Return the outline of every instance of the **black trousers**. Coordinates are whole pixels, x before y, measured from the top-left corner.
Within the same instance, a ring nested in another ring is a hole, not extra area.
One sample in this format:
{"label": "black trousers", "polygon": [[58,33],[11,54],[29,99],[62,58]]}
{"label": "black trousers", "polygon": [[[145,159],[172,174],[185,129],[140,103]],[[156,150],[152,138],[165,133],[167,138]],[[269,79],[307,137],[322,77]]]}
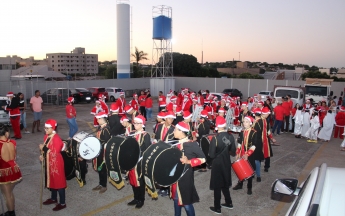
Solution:
{"label": "black trousers", "polygon": [[103,187],[107,187],[107,172],[105,164],[102,167],[101,171],[98,171],[99,177],[99,185],[101,185]]}
{"label": "black trousers", "polygon": [[265,159],[265,163],[264,167],[265,169],[269,169],[270,167],[270,157],[266,158]]}
{"label": "black trousers", "polygon": [[80,173],[82,181],[83,180],[85,180],[86,175],[87,171],[88,173],[86,160],[81,160],[83,161],[79,161]]}
{"label": "black trousers", "polygon": [[295,123],[295,119],[292,119],[292,132],[294,132]]}
{"label": "black trousers", "polygon": [[221,207],[220,203],[221,199],[221,192],[222,192],[225,198],[226,205],[227,204],[232,204],[232,200],[230,194],[230,189],[226,187],[222,187],[224,188],[215,188],[214,191],[214,206],[216,209],[220,209]]}
{"label": "black trousers", "polygon": [[136,187],[132,186],[132,188],[134,195],[134,199],[140,201],[144,201],[145,199],[145,185],[144,181],[140,179],[139,182],[140,182],[140,186],[138,187]]}
{"label": "black trousers", "polygon": [[147,121],[146,115],[146,111],[145,106],[140,106],[140,112],[145,118]]}
{"label": "black trousers", "polygon": [[[284,121],[281,127],[281,131],[283,131],[288,132],[289,130],[289,121],[290,115],[286,115],[288,116],[284,116]],[[284,128],[284,124],[285,126],[285,131]]]}

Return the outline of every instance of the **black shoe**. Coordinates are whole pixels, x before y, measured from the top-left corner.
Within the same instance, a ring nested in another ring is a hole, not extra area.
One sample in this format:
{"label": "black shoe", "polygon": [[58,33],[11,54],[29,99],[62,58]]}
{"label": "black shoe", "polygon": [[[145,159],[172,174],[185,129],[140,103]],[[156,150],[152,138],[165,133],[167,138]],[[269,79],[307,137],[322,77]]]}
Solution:
{"label": "black shoe", "polygon": [[211,165],[207,165],[208,170],[209,169],[212,169],[212,166]]}
{"label": "black shoe", "polygon": [[257,182],[261,182],[261,177],[257,177]]}
{"label": "black shoe", "polygon": [[250,188],[248,188],[247,193],[248,195],[252,195],[252,189]]}
{"label": "black shoe", "polygon": [[209,208],[210,210],[211,211],[216,214],[221,214],[221,209],[216,209],[215,207],[211,207]]}
{"label": "black shoe", "polygon": [[133,199],[135,200],[133,200],[130,202],[126,204],[132,206],[134,205],[138,205],[136,204],[140,201]]}
{"label": "black shoe", "polygon": [[268,172],[268,168],[266,168],[265,167],[264,172]]}
{"label": "black shoe", "polygon": [[233,190],[238,190],[243,188],[243,185],[239,183],[234,187],[233,186]]}
{"label": "black shoe", "polygon": [[222,207],[229,209],[233,209],[233,204],[231,204],[233,203],[229,204],[223,203],[225,204],[221,204],[221,208]]}
{"label": "black shoe", "polygon": [[140,209],[144,204],[144,201],[137,201],[137,203],[135,207],[136,209]]}

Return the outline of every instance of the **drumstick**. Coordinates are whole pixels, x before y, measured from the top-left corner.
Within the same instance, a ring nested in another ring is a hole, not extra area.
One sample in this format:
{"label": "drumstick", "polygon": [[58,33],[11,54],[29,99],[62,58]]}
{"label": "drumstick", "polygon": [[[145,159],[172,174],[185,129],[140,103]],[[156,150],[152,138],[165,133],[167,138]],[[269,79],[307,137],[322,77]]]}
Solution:
{"label": "drumstick", "polygon": [[40,209],[42,209],[42,203],[43,199],[42,201],[43,191],[43,183],[44,173],[43,175],[44,169],[44,159],[43,157],[41,168],[41,186],[40,190],[41,188],[40,193]]}

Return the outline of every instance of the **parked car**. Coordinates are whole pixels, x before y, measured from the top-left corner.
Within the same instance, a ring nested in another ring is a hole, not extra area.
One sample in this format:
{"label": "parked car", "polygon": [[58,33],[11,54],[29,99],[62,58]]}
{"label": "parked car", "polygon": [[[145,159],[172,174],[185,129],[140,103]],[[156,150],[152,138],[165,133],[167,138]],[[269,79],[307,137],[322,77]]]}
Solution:
{"label": "parked car", "polygon": [[7,102],[8,98],[4,96],[0,96],[0,123],[7,124],[5,125],[10,125],[10,120],[8,112],[3,109],[2,106],[6,106],[7,104]]}
{"label": "parked car", "polygon": [[271,91],[261,91],[260,90],[259,95],[261,95],[261,98],[265,100],[268,98],[271,99],[273,98],[273,92]]}
{"label": "parked car", "polygon": [[108,94],[110,101],[113,102],[117,100],[120,96],[120,92],[124,92],[122,88],[112,87],[106,87],[105,89]]}
{"label": "parked car", "polygon": [[[219,102],[221,100],[222,94],[223,93],[218,93],[210,92],[211,95],[217,96]],[[206,92],[202,93],[202,94],[205,100],[206,98]]]}
{"label": "parked car", "polygon": [[294,195],[296,196],[286,215],[292,216],[303,215],[345,215],[345,210],[344,206],[345,200],[345,184],[344,180],[345,176],[345,168],[327,167],[327,163],[323,163],[320,167],[315,167],[303,183],[298,187],[298,179],[277,179],[272,185],[272,195],[279,194],[287,195],[291,196]]}
{"label": "parked car", "polygon": [[92,88],[87,88],[92,94],[93,99],[94,101],[98,100],[99,96],[99,94],[103,94],[105,97],[105,101],[107,102],[109,100],[108,93],[105,89],[106,88],[98,87],[90,87]]}
{"label": "parked car", "polygon": [[60,105],[68,102],[67,101],[68,97],[74,97],[76,102],[77,103],[85,100],[86,102],[90,103],[92,99],[92,95],[91,92],[85,93],[80,93],[77,89],[71,88],[70,89],[64,88],[53,88],[48,90],[41,95],[42,98],[44,103],[51,103],[55,105]]}
{"label": "parked car", "polygon": [[230,95],[232,97],[240,97],[242,100],[242,95],[241,91],[240,91],[237,89],[224,89],[222,93]]}
{"label": "parked car", "polygon": [[[88,90],[84,88],[75,88],[77,89],[71,89],[71,93],[74,98],[75,102],[73,103],[78,103],[83,102],[90,103],[92,100],[92,93]],[[75,90],[75,93],[74,91]]]}

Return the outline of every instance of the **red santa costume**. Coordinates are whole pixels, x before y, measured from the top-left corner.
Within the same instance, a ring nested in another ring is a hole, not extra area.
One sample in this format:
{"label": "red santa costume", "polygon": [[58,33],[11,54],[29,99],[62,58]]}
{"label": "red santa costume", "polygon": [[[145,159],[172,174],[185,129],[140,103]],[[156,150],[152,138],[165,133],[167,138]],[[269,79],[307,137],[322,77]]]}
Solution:
{"label": "red santa costume", "polygon": [[98,127],[98,125],[99,125],[95,116],[99,113],[102,112],[104,112],[104,106],[102,106],[101,101],[98,101],[97,99],[96,104],[91,111],[92,112],[90,114],[94,115],[94,127]]}
{"label": "red santa costume", "polygon": [[335,119],[336,124],[335,127],[334,138],[338,138],[338,135],[340,139],[342,139],[344,138],[343,133],[344,133],[345,121],[345,106],[341,106],[343,107],[340,107],[340,111],[336,114]]}
{"label": "red santa costume", "polygon": [[174,95],[175,96],[171,96],[170,101],[170,103],[166,106],[166,110],[169,111],[173,111],[174,105],[178,104],[176,103],[177,101],[177,97]]}
{"label": "red santa costume", "polygon": [[117,115],[121,116],[125,116],[125,113],[124,108],[126,105],[126,101],[124,97],[125,96],[124,92],[120,92],[120,96],[116,101],[116,103],[119,108],[119,114]]}
{"label": "red santa costume", "polygon": [[137,94],[133,94],[133,98],[130,102],[130,104],[133,108],[134,110],[138,111],[139,110],[139,106],[138,95]]}
{"label": "red santa costume", "polygon": [[184,97],[184,99],[181,106],[183,111],[189,111],[190,109],[191,104],[192,106],[192,101],[190,99],[188,94],[185,94]]}
{"label": "red santa costume", "polygon": [[[12,160],[6,161],[0,157],[0,184],[5,184],[14,183],[19,181],[22,179],[22,175],[19,166],[17,165],[15,160]],[[9,139],[5,141],[4,140],[0,140],[0,154],[1,156],[1,151],[4,144],[6,144],[5,145],[9,143],[13,145],[15,150],[16,148],[16,144],[15,140],[11,140]]]}

